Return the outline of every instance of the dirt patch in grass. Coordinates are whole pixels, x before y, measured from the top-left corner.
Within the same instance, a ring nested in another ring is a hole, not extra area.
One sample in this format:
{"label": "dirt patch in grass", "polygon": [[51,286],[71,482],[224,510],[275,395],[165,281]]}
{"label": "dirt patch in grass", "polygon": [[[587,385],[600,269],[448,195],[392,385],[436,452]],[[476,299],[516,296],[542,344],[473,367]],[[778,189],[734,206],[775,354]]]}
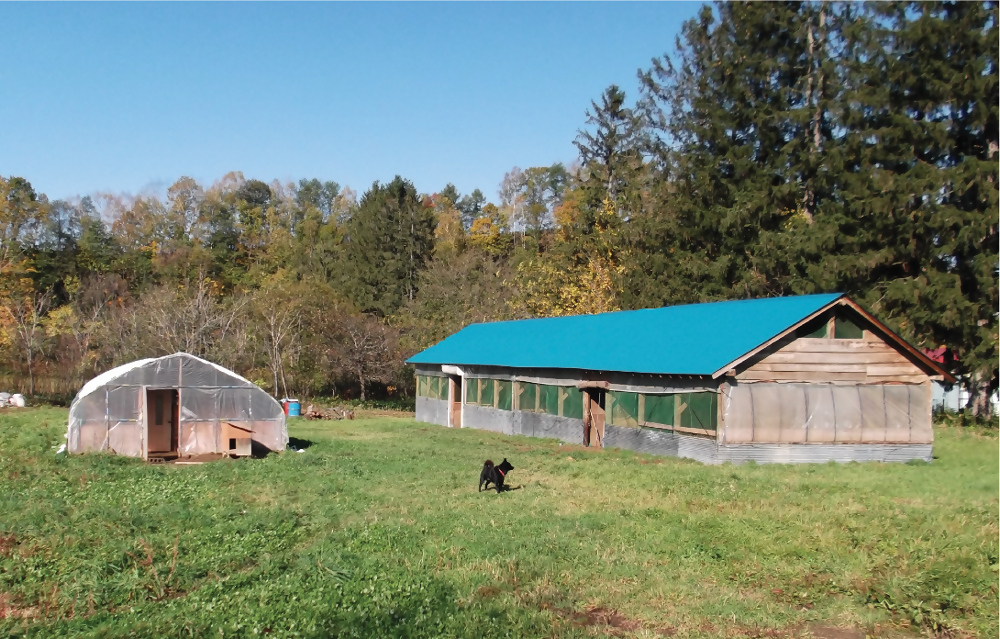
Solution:
{"label": "dirt patch in grass", "polygon": [[[678,631],[673,627],[651,627],[636,619],[630,618],[618,610],[599,605],[588,606],[580,610],[555,605],[549,601],[541,602],[527,605],[550,612],[558,618],[578,628],[592,629],[608,636],[621,636],[641,631],[647,631],[659,636],[673,637]],[[480,587],[475,591],[478,597],[486,599],[498,596],[508,589],[494,585]],[[523,599],[527,594],[518,587],[516,576],[504,580],[503,584],[510,587],[515,595],[521,595]]]}
{"label": "dirt patch in grass", "polygon": [[619,636],[638,631],[645,630],[659,636],[672,636],[676,634],[676,629],[668,627],[650,628],[639,621],[626,616],[619,611],[601,606],[590,606],[580,610],[553,607],[548,609],[559,617],[568,621],[574,626],[582,628],[591,628],[600,631],[609,636]]}
{"label": "dirt patch in grass", "polygon": [[8,535],[0,535],[0,556],[9,556],[17,544],[17,537],[13,533]]}
{"label": "dirt patch in grass", "polygon": [[355,409],[355,419],[360,419],[378,417],[414,418],[415,418],[415,412],[390,410],[384,409]]}
{"label": "dirt patch in grass", "polygon": [[478,588],[476,592],[477,595],[482,598],[490,598],[496,596],[501,592],[500,588],[493,586],[483,586]]}
{"label": "dirt patch in grass", "polygon": [[551,451],[556,454],[575,453],[577,452],[582,453],[584,452],[597,454],[600,453],[604,453],[604,449],[593,447],[587,447],[579,445],[563,443]]}
{"label": "dirt patch in grass", "polygon": [[[753,639],[779,639],[792,636],[788,630],[783,631],[773,628],[769,628],[757,626],[736,626],[726,630],[725,635],[726,637]],[[703,626],[698,629],[703,632],[712,633],[716,632],[714,627],[707,627]]]}
{"label": "dirt patch in grass", "polygon": [[863,629],[820,625],[812,625],[807,627],[802,636],[808,636],[817,639],[865,639],[867,633]]}
{"label": "dirt patch in grass", "polygon": [[399,439],[398,434],[392,432],[376,431],[352,431],[348,432],[338,433],[338,437],[351,440],[368,441],[380,440]]}
{"label": "dirt patch in grass", "polygon": [[39,609],[37,606],[25,607],[15,604],[10,596],[4,593],[0,593],[0,619],[30,619],[38,617],[39,613]]}

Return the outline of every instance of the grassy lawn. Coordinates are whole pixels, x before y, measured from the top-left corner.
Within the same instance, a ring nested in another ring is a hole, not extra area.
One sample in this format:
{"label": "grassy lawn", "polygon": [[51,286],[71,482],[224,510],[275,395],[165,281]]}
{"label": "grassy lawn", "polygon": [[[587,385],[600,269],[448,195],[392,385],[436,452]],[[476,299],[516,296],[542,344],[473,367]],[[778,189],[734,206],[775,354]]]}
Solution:
{"label": "grassy lawn", "polygon": [[[998,443],[995,436],[938,429],[934,464],[893,465],[717,466],[614,450],[589,451],[548,441],[469,430],[451,430],[388,416],[345,422],[297,422],[290,434],[309,443],[305,452],[195,466],[160,466],[108,455],[55,456],[65,428],[65,410],[34,409],[0,413],[0,636],[275,636],[626,636],[823,637],[944,635],[990,637],[998,636]],[[477,493],[478,470],[485,458],[512,460],[511,492]]]}

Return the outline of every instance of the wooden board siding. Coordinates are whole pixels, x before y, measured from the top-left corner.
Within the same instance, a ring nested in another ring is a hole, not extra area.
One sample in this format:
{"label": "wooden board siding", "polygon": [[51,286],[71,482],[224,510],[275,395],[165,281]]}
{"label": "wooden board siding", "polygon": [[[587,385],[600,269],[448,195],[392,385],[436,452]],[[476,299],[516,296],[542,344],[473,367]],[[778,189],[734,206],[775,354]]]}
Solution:
{"label": "wooden board siding", "polygon": [[888,383],[921,383],[929,380],[929,376],[893,346],[866,329],[863,339],[797,338],[782,345],[737,374],[737,380],[756,381]]}

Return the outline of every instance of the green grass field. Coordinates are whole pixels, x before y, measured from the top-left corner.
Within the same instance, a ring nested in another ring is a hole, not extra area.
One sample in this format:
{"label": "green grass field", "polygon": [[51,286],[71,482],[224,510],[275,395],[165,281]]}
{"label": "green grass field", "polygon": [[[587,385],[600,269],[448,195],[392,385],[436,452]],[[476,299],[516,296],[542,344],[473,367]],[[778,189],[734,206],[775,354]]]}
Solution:
{"label": "green grass field", "polygon": [[[994,435],[939,428],[933,464],[890,465],[718,466],[612,450],[590,451],[549,441],[449,429],[393,418],[293,424],[291,436],[311,442],[305,452],[193,466],[162,466],[106,455],[56,456],[65,426],[66,410],[34,409],[0,413],[0,636],[93,637],[557,636],[838,637],[942,635],[992,637],[998,636],[998,442]],[[513,462],[510,493],[478,493],[475,484],[484,458]]]}

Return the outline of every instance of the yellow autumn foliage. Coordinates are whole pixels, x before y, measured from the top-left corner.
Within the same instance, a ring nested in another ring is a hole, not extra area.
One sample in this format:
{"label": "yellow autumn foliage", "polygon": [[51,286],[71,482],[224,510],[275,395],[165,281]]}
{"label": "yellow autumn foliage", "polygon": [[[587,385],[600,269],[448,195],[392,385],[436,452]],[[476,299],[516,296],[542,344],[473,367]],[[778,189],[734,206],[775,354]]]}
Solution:
{"label": "yellow autumn foliage", "polygon": [[[615,222],[617,218],[611,202],[606,199],[602,210],[598,212],[590,242],[584,249],[583,259],[572,266],[543,256],[518,264],[513,284],[520,289],[520,295],[514,297],[515,311],[521,314],[543,317],[602,313],[620,310],[617,281],[626,271],[623,260],[627,256],[620,250]],[[570,214],[569,208],[563,213]]]}

